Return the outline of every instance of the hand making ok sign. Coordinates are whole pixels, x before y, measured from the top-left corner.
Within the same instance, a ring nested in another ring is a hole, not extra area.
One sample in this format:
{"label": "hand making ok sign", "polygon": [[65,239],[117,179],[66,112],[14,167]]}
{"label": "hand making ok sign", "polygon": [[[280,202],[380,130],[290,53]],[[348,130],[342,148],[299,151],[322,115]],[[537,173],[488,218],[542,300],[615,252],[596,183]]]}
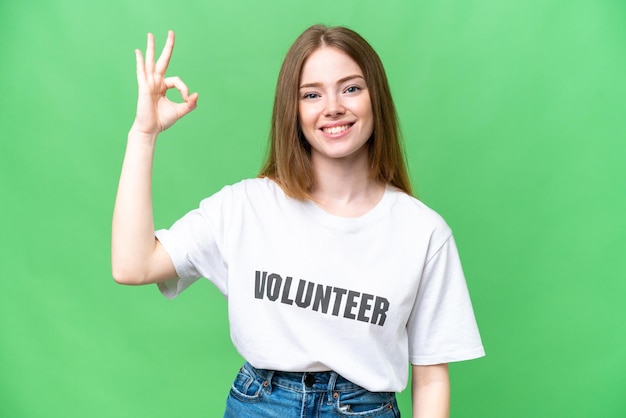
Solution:
{"label": "hand making ok sign", "polygon": [[[140,50],[135,50],[138,87],[138,96],[137,111],[133,127],[134,132],[150,135],[155,135],[165,130],[196,107],[198,95],[197,93],[189,94],[189,90],[185,83],[178,77],[165,77],[174,46],[174,31],[169,31],[166,43],[158,59],[155,64],[154,57],[155,46],[153,34],[149,33],[147,37],[147,45],[145,61]],[[170,100],[166,97],[166,91],[175,87],[181,94],[183,102],[177,103]]]}

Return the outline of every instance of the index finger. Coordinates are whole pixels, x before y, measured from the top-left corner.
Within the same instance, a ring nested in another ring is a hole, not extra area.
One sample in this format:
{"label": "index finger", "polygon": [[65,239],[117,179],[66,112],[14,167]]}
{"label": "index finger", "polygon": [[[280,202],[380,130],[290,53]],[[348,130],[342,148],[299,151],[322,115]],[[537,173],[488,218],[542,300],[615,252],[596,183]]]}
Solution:
{"label": "index finger", "polygon": [[163,76],[168,68],[174,45],[174,31],[168,31],[168,35],[166,43],[156,63],[155,72]]}

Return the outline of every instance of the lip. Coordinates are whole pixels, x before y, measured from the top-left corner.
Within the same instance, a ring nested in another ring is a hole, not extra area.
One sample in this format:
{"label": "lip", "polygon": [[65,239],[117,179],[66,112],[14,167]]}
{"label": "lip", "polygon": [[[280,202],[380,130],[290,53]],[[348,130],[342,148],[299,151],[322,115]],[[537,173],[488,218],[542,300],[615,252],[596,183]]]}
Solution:
{"label": "lip", "polygon": [[[319,128],[320,132],[326,137],[331,138],[338,138],[343,136],[349,133],[356,122],[348,121],[341,121],[337,122],[326,124]],[[323,129],[327,129],[336,127],[340,127],[343,126],[348,126],[346,129],[336,133],[328,133]]]}
{"label": "lip", "polygon": [[328,123],[321,126],[320,127],[319,129],[330,128],[331,128],[339,126],[349,125],[351,126],[355,124],[355,121],[335,121],[337,122]]}

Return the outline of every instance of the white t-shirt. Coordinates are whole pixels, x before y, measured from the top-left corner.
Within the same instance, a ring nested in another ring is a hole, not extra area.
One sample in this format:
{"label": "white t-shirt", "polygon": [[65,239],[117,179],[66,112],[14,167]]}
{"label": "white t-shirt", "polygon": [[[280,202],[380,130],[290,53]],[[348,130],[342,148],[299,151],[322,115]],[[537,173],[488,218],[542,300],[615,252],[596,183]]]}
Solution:
{"label": "white t-shirt", "polygon": [[200,277],[209,278],[227,298],[232,342],[242,356],[256,368],[298,372],[332,370],[370,391],[402,391],[407,385],[408,364],[423,365],[445,363],[476,358],[484,354],[456,247],[449,228],[440,216],[416,199],[391,187],[387,188],[381,201],[368,214],[355,218],[343,218],[327,213],[311,201],[300,201],[287,197],[276,183],[268,179],[257,178],[239,182],[202,201],[199,208],[188,213],[169,229],[157,231],[157,236],[171,258],[179,278],[158,284],[165,297],[173,298]]}

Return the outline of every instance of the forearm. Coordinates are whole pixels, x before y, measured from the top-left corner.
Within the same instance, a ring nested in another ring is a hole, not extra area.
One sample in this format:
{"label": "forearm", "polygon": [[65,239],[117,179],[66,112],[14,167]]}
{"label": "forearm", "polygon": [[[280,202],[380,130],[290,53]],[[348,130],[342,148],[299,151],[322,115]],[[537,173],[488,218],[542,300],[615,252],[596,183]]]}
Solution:
{"label": "forearm", "polygon": [[440,365],[426,366],[413,366],[412,393],[412,406],[413,418],[449,418],[450,390],[449,376],[447,364]]}
{"label": "forearm", "polygon": [[153,159],[156,135],[146,135],[130,130],[116,198],[113,218],[112,233],[112,263],[113,275],[116,281],[126,284],[140,284],[146,280],[151,259],[155,251],[155,242],[151,187]]}

